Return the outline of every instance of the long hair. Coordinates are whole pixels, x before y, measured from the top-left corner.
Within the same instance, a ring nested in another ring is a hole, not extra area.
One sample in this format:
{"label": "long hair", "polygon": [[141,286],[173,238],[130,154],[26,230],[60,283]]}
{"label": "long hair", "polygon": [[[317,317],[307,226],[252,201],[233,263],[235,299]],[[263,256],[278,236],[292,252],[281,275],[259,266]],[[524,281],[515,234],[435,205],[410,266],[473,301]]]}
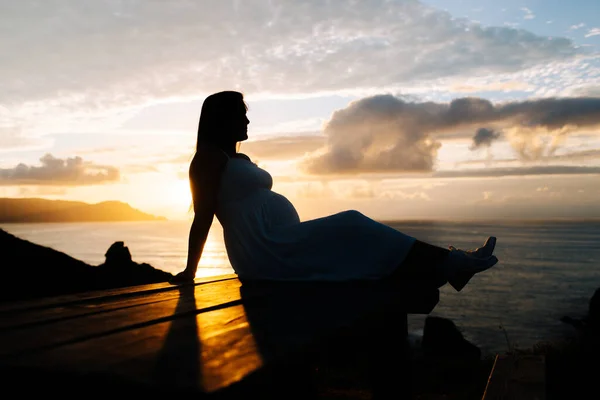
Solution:
{"label": "long hair", "polygon": [[241,104],[247,109],[242,93],[234,91],[222,91],[209,96],[204,100],[201,111],[198,127],[196,150],[201,142],[209,143],[217,146],[221,148],[231,144],[232,138],[227,136],[227,132],[223,129],[227,124],[231,116],[238,112]]}

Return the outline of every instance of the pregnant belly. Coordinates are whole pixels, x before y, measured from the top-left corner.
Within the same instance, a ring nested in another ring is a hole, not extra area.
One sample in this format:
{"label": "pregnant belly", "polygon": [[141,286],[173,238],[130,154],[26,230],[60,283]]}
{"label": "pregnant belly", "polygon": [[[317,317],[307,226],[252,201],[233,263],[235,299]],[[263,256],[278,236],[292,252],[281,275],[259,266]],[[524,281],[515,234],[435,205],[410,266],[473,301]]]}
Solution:
{"label": "pregnant belly", "polygon": [[217,212],[217,216],[223,226],[227,230],[247,233],[261,229],[269,229],[282,226],[295,224],[300,222],[298,214],[291,202],[286,197],[268,189],[262,189],[256,191],[250,195],[238,200],[222,204]]}
{"label": "pregnant belly", "polygon": [[269,227],[276,227],[296,224],[300,222],[299,216],[293,204],[284,196],[269,190],[267,195],[265,193],[265,201],[262,206],[262,214],[266,224]]}

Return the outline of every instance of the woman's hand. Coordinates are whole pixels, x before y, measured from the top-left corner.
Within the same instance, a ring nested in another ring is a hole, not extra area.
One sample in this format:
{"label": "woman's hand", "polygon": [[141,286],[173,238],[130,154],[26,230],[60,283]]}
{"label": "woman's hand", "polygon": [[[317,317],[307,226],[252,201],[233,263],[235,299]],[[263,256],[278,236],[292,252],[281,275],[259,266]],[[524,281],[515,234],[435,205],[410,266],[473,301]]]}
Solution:
{"label": "woman's hand", "polygon": [[172,279],[168,282],[175,285],[180,284],[193,283],[196,275],[190,272],[192,271],[184,270],[173,277]]}

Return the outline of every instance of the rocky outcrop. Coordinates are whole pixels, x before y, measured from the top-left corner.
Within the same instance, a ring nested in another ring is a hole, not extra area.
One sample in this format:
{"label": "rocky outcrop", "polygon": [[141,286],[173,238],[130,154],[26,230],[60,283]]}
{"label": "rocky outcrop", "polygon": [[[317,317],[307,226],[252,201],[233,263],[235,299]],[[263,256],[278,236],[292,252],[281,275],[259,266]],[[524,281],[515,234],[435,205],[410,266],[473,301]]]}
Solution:
{"label": "rocky outcrop", "polygon": [[588,326],[596,330],[600,329],[600,288],[598,288],[593,295],[590,300],[589,305],[587,318],[586,318]]}
{"label": "rocky outcrop", "polygon": [[146,263],[137,263],[133,261],[129,250],[122,241],[119,241],[110,246],[105,255],[105,263],[96,267],[99,275],[103,281],[115,287],[131,286],[141,284],[163,282],[170,280],[173,275],[164,271],[157,269]]}
{"label": "rocky outcrop", "polygon": [[563,316],[560,321],[574,326],[575,328],[588,331],[592,331],[597,333],[600,332],[600,288],[597,288],[589,301],[588,311],[586,316],[582,318],[573,318],[569,316]]}
{"label": "rocky outcrop", "polygon": [[481,354],[481,350],[475,345],[466,340],[453,321],[440,317],[428,316],[425,321],[422,342],[421,344],[423,353],[426,355],[446,357],[454,357],[480,360]]}
{"label": "rocky outcrop", "polygon": [[76,259],[56,250],[21,239],[0,229],[0,301],[8,301],[21,300],[96,290],[107,289],[168,281],[172,277],[170,273],[157,269],[147,264],[140,264],[132,261],[131,254],[123,242],[116,242],[107,250],[105,263],[98,266],[93,266]]}

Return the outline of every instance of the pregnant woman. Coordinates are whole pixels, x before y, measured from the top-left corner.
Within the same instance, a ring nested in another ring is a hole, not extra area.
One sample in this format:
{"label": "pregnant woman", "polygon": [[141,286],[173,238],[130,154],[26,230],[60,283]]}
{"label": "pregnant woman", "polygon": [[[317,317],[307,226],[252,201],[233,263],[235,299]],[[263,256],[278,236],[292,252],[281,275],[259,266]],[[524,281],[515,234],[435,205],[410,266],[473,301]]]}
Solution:
{"label": "pregnant woman", "polygon": [[398,281],[407,280],[428,281],[437,288],[449,282],[459,292],[475,274],[490,268],[499,261],[493,254],[496,238],[490,237],[478,250],[466,251],[454,248],[444,249],[419,240],[352,210],[312,220],[301,222],[295,209],[288,199],[272,190],[271,174],[252,163],[249,157],[237,151],[238,143],[246,140],[249,121],[246,115],[247,107],[240,92],[226,91],[212,94],[203,103],[198,130],[196,152],[189,169],[189,176],[195,216],[190,228],[186,269],[171,279],[174,284],[193,281],[205,242],[214,217],[218,218],[223,228],[225,244],[229,260],[240,280],[264,280],[287,281],[294,280],[339,281],[389,279]]}

